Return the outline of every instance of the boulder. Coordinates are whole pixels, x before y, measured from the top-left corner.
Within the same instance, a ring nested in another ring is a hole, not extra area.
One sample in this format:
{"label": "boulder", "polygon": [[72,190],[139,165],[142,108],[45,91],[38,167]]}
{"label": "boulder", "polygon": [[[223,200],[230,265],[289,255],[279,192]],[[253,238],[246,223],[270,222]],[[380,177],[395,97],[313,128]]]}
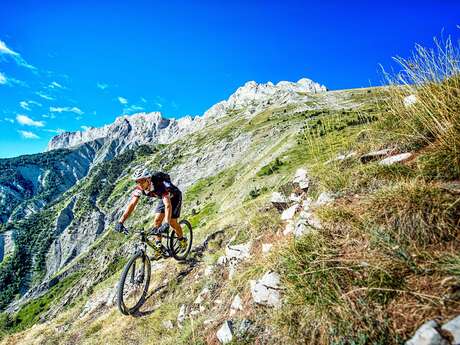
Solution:
{"label": "boulder", "polygon": [[289,221],[286,225],[284,231],[283,230],[283,235],[287,236],[288,235],[293,232],[295,228],[294,223],[293,221]]}
{"label": "boulder", "polygon": [[287,208],[288,206],[289,201],[286,197],[286,196],[279,192],[273,192],[272,195],[271,200],[270,200],[274,207],[280,211],[281,211]]}
{"label": "boulder", "polygon": [[417,330],[412,338],[405,343],[407,345],[450,345],[441,335],[437,330],[438,326],[439,326],[437,322],[432,320],[425,323]]}
{"label": "boulder", "polygon": [[392,149],[381,149],[383,150],[373,151],[372,151],[368,153],[361,156],[360,159],[361,163],[365,163],[369,162],[373,160],[379,159],[384,157],[391,153],[394,150]]}
{"label": "boulder", "polygon": [[242,260],[246,259],[250,257],[250,251],[252,246],[252,242],[251,241],[245,244],[233,245],[228,245],[225,249],[225,255],[228,261],[229,260]]}
{"label": "boulder", "polygon": [[250,282],[251,293],[255,303],[268,306],[277,308],[281,306],[281,301],[279,289],[280,279],[279,275],[275,272],[267,271],[262,278],[256,281],[252,280]]}
{"label": "boulder", "polygon": [[228,321],[225,321],[217,332],[216,335],[218,339],[221,344],[226,344],[231,342],[233,338],[232,323],[230,320],[226,320]]}
{"label": "boulder", "polygon": [[186,310],[187,308],[185,304],[184,304],[180,307],[177,319],[177,324],[179,328],[181,328],[183,327],[183,323],[185,320],[186,314]]}
{"label": "boulder", "polygon": [[408,159],[412,156],[412,153],[408,152],[404,153],[403,153],[391,156],[384,159],[379,162],[380,165],[390,165],[407,160]]}
{"label": "boulder", "polygon": [[237,294],[234,298],[230,307],[230,316],[232,316],[237,313],[237,311],[243,310],[243,307],[241,299],[239,295]]}
{"label": "boulder", "polygon": [[307,170],[302,168],[301,168],[296,171],[293,181],[294,185],[298,186],[301,189],[305,191],[308,189],[310,182],[310,181],[307,175]]}
{"label": "boulder", "polygon": [[318,197],[318,198],[315,203],[315,206],[320,206],[328,204],[333,202],[334,200],[334,196],[332,193],[328,192],[322,192]]}
{"label": "boulder", "polygon": [[441,328],[442,330],[446,332],[451,336],[453,341],[454,342],[451,343],[456,345],[460,344],[460,315],[455,318],[444,324]]}
{"label": "boulder", "polygon": [[299,207],[299,204],[294,204],[294,205],[283,211],[283,212],[281,215],[281,220],[286,221],[291,220],[293,219],[295,214]]}

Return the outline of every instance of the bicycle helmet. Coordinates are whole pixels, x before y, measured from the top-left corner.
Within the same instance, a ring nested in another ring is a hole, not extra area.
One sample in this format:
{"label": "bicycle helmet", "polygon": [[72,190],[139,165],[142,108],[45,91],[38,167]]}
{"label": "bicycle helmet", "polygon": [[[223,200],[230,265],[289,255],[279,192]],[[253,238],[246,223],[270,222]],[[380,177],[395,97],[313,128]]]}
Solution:
{"label": "bicycle helmet", "polygon": [[141,179],[150,178],[152,175],[151,171],[149,169],[142,167],[138,167],[131,176],[132,179],[136,181],[140,180]]}

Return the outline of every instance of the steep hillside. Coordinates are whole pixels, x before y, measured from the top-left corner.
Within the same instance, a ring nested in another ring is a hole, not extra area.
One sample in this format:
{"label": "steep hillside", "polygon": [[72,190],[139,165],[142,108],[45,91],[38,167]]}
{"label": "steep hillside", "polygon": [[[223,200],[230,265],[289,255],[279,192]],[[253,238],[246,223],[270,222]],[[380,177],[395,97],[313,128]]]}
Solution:
{"label": "steep hillside", "polygon": [[[450,333],[438,333],[439,327],[460,313],[459,248],[460,191],[457,158],[435,140],[416,140],[408,133],[414,127],[401,120],[424,109],[431,98],[426,96],[425,89],[371,88],[327,92],[320,86],[302,80],[295,84],[247,84],[226,101],[211,108],[194,129],[185,131],[170,141],[132,144],[132,136],[125,134],[103,140],[103,147],[121,147],[113,156],[100,149],[105,158],[94,164],[87,176],[52,203],[32,216],[8,224],[7,230],[16,233],[14,250],[0,265],[0,307],[7,308],[0,321],[4,344],[214,344],[220,343],[247,344],[339,344],[400,343],[411,337],[421,324],[438,316],[441,323],[428,327],[445,342]],[[133,183],[128,176],[139,165],[170,172],[173,180],[185,191],[183,216],[194,225],[194,247],[188,261],[179,263],[171,259],[154,262],[148,299],[138,314],[128,317],[122,315],[114,305],[117,280],[137,238],[134,231],[150,227],[154,208],[148,200],[143,200],[128,223],[132,233],[127,237],[110,230],[129,198]],[[418,103],[405,107],[402,100],[413,91]],[[435,159],[442,154],[445,168],[433,168]],[[61,137],[64,147],[70,143],[87,144]],[[298,89],[308,84],[308,91]]]}

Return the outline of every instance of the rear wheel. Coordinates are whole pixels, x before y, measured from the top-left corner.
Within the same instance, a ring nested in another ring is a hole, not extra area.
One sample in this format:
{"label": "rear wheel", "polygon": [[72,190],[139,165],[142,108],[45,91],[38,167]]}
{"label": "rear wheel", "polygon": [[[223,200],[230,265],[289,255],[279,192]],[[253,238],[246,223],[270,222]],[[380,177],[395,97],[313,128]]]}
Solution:
{"label": "rear wheel", "polygon": [[139,309],[144,302],[149,286],[151,270],[150,258],[142,252],[138,252],[131,257],[124,269],[119,283],[117,300],[119,309],[123,314],[128,315],[133,313]]}
{"label": "rear wheel", "polygon": [[176,232],[172,228],[171,235],[169,239],[169,248],[173,257],[177,260],[185,260],[189,253],[191,249],[193,238],[192,225],[186,220],[182,220],[178,223],[181,225],[183,232],[183,236],[187,241],[187,245],[185,249],[181,248]]}

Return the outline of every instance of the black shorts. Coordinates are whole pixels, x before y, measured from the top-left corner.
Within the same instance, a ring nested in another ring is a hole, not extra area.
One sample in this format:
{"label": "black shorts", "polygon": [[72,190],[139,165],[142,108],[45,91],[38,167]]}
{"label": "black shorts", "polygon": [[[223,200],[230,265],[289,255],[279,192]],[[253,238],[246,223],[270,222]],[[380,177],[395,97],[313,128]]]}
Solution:
{"label": "black shorts", "polygon": [[[182,204],[182,194],[183,193],[179,192],[178,193],[173,195],[171,198],[172,210],[172,214],[171,219],[176,219],[180,217],[180,213]],[[165,213],[165,207],[164,203],[162,199],[161,198],[155,210],[156,213]]]}

